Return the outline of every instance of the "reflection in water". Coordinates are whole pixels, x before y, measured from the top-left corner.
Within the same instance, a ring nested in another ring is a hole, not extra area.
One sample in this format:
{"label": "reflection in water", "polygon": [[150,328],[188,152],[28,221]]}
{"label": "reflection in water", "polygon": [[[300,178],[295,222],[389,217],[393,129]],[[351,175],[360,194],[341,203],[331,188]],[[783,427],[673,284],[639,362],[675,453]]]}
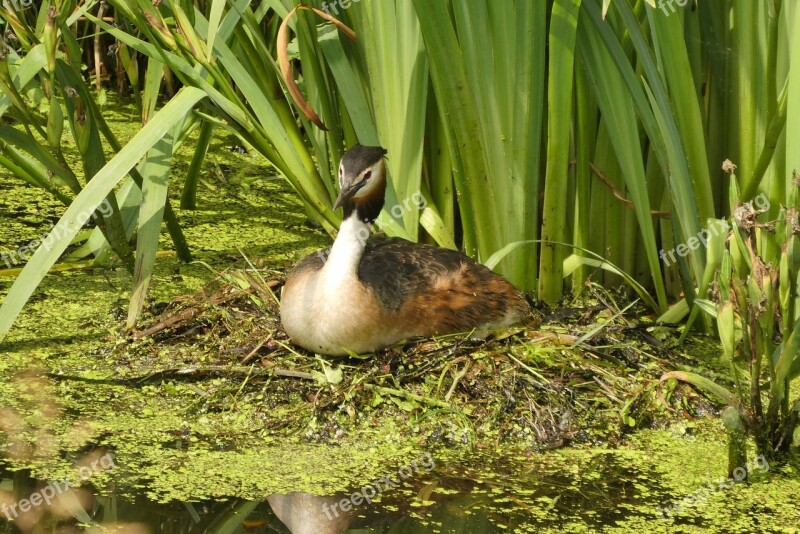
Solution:
{"label": "reflection in water", "polygon": [[349,526],[353,519],[353,512],[330,513],[330,508],[340,501],[337,497],[323,497],[301,492],[295,492],[287,494],[273,494],[267,499],[273,511],[280,521],[289,528],[292,534],[338,534],[342,532]]}
{"label": "reflection in water", "polygon": [[374,508],[369,507],[360,510],[358,517],[354,510],[337,514],[331,512],[336,504],[348,499],[348,495],[323,497],[301,492],[295,492],[288,494],[273,494],[267,499],[273,511],[292,534],[339,534],[343,532],[384,532],[388,534],[419,534],[431,532],[445,532],[455,534],[486,534],[507,531],[510,525],[506,519],[486,512],[491,508],[491,500],[484,495],[453,495],[450,500],[445,500],[434,507],[424,518],[410,513],[403,504],[383,507],[376,503]]}
{"label": "reflection in water", "polygon": [[[628,463],[619,463],[611,453],[588,456],[580,455],[563,456],[557,466],[537,462],[535,471],[525,473],[504,464],[482,465],[483,470],[477,470],[469,464],[448,464],[448,472],[432,472],[423,477],[410,477],[383,491],[373,499],[361,501],[366,492],[363,487],[352,488],[352,492],[322,497],[300,492],[271,495],[263,502],[234,499],[160,503],[151,502],[138,490],[118,481],[120,469],[105,471],[114,477],[97,495],[88,487],[71,488],[53,499],[50,507],[45,502],[8,522],[0,514],[0,532],[73,531],[82,525],[122,528],[131,532],[206,533],[212,534],[289,532],[293,534],[374,532],[390,534],[413,534],[435,532],[484,534],[529,529],[559,528],[570,521],[578,521],[592,528],[610,524],[634,513],[649,513],[654,517],[655,506],[643,508],[639,489],[654,477],[651,472],[640,472]],[[43,494],[48,482],[34,480],[27,471],[5,472],[0,467],[0,504],[14,505],[38,493]],[[100,465],[106,450],[97,449],[75,459],[77,473],[82,465]],[[646,496],[655,504],[662,497],[655,492]],[[582,472],[593,474],[585,479],[575,475]]]}
{"label": "reflection in water", "polygon": [[[557,466],[540,462],[529,472],[506,468],[501,464],[485,466],[490,470],[475,471],[468,463],[458,466],[460,476],[437,474],[425,480],[413,480],[384,493],[370,503],[356,504],[357,487],[350,493],[322,497],[300,492],[270,495],[264,502],[237,499],[158,503],[144,497],[145,489],[135,490],[119,477],[120,467],[113,472],[114,479],[97,494],[88,487],[72,488],[22,514],[19,503],[24,498],[33,504],[32,495],[42,494],[49,483],[33,479],[27,470],[11,472],[0,469],[0,510],[5,503],[8,511],[16,503],[17,516],[7,517],[0,513],[0,533],[35,532],[51,531],[60,534],[76,532],[83,526],[108,528],[136,534],[155,533],[262,534],[287,533],[354,534],[358,533],[413,534],[436,532],[456,534],[479,534],[540,531],[561,532],[576,524],[593,532],[638,516],[638,522],[657,521],[656,505],[666,497],[653,483],[655,472],[639,469],[609,450],[593,455],[564,455]],[[100,465],[101,450],[95,450],[76,460]],[[695,524],[703,526],[703,519],[696,517]],[[351,508],[341,503],[347,501],[356,505]]]}
{"label": "reflection in water", "polygon": [[[61,481],[50,481],[46,483],[32,478],[28,470],[23,470],[11,473],[4,473],[0,468],[0,532],[37,532],[50,531],[62,533],[78,531],[78,527],[113,527],[115,531],[133,534],[144,534],[153,531],[146,522],[131,516],[122,521],[118,514],[118,499],[115,495],[97,496],[90,487],[77,487],[88,479],[67,477]],[[96,450],[77,461],[78,472],[93,463],[99,466],[100,458],[109,458]]]}

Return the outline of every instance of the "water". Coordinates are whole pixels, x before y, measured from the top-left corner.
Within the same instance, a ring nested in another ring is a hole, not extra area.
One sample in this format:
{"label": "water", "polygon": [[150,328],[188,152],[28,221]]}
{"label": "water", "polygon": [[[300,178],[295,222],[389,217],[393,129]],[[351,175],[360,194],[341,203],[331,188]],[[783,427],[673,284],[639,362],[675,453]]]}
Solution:
{"label": "water", "polygon": [[[47,277],[3,346],[0,360],[0,485],[0,527],[6,532],[70,532],[102,526],[132,532],[426,532],[793,532],[800,523],[798,462],[771,465],[768,474],[747,484],[719,487],[727,456],[721,422],[713,415],[688,424],[681,417],[648,409],[662,419],[660,429],[630,431],[618,416],[622,402],[609,401],[594,379],[599,377],[623,399],[631,399],[652,385],[652,375],[541,343],[517,357],[544,373],[575,401],[574,435],[558,450],[539,450],[532,436],[539,428],[560,428],[560,413],[546,411],[564,400],[508,362],[479,350],[469,355],[472,377],[465,375],[473,402],[459,405],[464,412],[445,412],[401,398],[367,394],[352,387],[320,401],[319,385],[222,372],[190,379],[161,378],[160,372],[185,366],[236,367],[249,351],[228,352],[210,342],[201,347],[185,337],[183,345],[150,340],[129,344],[118,334],[129,296],[130,278],[120,269],[69,272]],[[216,184],[235,196],[214,195],[201,188],[200,211],[178,213],[195,257],[219,269],[241,259],[238,249],[276,269],[284,261],[330,243],[327,235],[304,226],[302,212],[289,188],[244,156],[227,164],[227,183]],[[64,209],[37,191],[15,183],[3,190],[0,242],[12,250],[49,230]],[[213,275],[202,264],[182,265],[168,256],[158,262],[151,296],[159,305],[204,286]],[[354,385],[364,376],[412,381],[441,397],[452,383],[451,372],[410,369],[406,354],[401,373],[396,362],[386,371],[367,362],[347,362],[346,377]],[[314,357],[280,359],[268,354],[247,363],[323,372]],[[80,478],[81,466],[92,473],[85,483],[44,501],[53,486],[68,477]],[[366,503],[367,487],[383,477],[402,478],[410,465],[413,471],[395,487],[385,487]],[[677,516],[662,518],[659,508],[684,502]],[[125,115],[113,127],[135,128],[136,121]],[[236,310],[225,310],[209,324],[225,323]],[[101,457],[111,453],[115,469],[103,469]],[[452,370],[464,369],[463,353],[456,355]],[[710,485],[717,487],[702,499],[691,497]],[[262,179],[246,185],[234,179],[238,175]],[[500,397],[499,411],[480,412]],[[435,465],[429,472],[422,460],[427,452]],[[0,296],[6,293],[11,279],[0,280]],[[240,157],[218,148],[216,158]],[[49,372],[73,378],[48,378]],[[510,377],[495,386],[495,376]]]}
{"label": "water", "polygon": [[[768,476],[754,476],[750,482],[715,488],[702,500],[685,498],[704,483],[716,486],[715,477],[697,477],[697,468],[714,446],[700,441],[674,442],[671,452],[655,444],[668,445],[669,431],[644,432],[647,440],[637,445],[654,445],[653,450],[567,449],[542,453],[525,453],[499,458],[483,453],[446,464],[429,463],[403,467],[345,491],[319,497],[302,491],[267,495],[261,500],[226,498],[185,501],[158,502],[143,482],[132,487],[116,483],[116,474],[122,474],[122,466],[114,466],[114,475],[101,487],[69,488],[53,496],[44,483],[32,478],[26,470],[0,473],[0,509],[8,518],[15,512],[13,526],[0,520],[5,532],[68,531],[84,528],[113,528],[135,533],[232,532],[280,532],[326,534],[370,532],[385,533],[606,532],[644,531],[717,532],[790,532],[800,513],[791,500],[797,489],[796,461],[768,466]],[[683,496],[683,510],[673,518],[661,514],[658,506],[680,501]],[[92,457],[99,468],[98,451],[84,456],[79,463],[86,467]],[[670,472],[688,483],[677,489]],[[49,487],[63,488],[64,480],[50,481]],[[663,463],[665,458],[684,461],[668,466]],[[252,476],[269,478],[270,472],[253,472]],[[30,503],[24,512],[20,511],[22,497]]]}

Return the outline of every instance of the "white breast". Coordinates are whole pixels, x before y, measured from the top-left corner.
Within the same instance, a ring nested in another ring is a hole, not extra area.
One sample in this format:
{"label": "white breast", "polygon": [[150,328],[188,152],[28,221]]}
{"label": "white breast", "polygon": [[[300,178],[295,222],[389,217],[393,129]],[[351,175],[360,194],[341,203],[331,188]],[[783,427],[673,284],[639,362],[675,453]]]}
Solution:
{"label": "white breast", "polygon": [[344,347],[356,353],[370,352],[376,349],[378,341],[369,332],[374,326],[378,311],[371,294],[357,278],[358,267],[369,233],[369,227],[354,216],[343,222],[330,253],[322,269],[316,271],[310,270],[288,280],[283,290],[281,301],[281,316],[284,329],[295,343],[314,352],[335,355],[346,355]]}

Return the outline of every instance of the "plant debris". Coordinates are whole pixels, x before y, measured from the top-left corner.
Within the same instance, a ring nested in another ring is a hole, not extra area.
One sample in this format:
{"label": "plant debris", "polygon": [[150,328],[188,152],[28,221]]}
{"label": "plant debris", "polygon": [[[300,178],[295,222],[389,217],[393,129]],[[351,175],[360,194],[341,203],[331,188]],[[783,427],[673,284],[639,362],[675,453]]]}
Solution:
{"label": "plant debris", "polygon": [[[657,404],[653,388],[666,366],[680,358],[651,332],[666,330],[638,318],[639,308],[622,313],[601,302],[565,308],[546,316],[539,310],[536,323],[503,331],[488,341],[473,341],[465,334],[409,341],[374,354],[347,358],[324,358],[294,346],[280,327],[277,295],[282,284],[281,273],[247,262],[247,266],[219,272],[201,291],[153,306],[145,324],[114,350],[118,362],[125,370],[114,379],[119,383],[139,385],[167,381],[197,382],[213,376],[230,382],[231,387],[266,390],[264,410],[271,413],[270,406],[282,405],[288,410],[270,414],[272,428],[292,432],[308,430],[310,421],[323,430],[308,433],[309,439],[331,440],[360,414],[369,414],[371,418],[412,417],[427,423],[427,440],[460,443],[490,440],[521,442],[534,449],[556,448],[572,441],[612,443],[632,428],[658,424],[655,414],[667,415]],[[458,421],[448,432],[437,420]],[[444,418],[426,417],[434,413],[450,414]],[[210,396],[204,403],[222,402]]]}

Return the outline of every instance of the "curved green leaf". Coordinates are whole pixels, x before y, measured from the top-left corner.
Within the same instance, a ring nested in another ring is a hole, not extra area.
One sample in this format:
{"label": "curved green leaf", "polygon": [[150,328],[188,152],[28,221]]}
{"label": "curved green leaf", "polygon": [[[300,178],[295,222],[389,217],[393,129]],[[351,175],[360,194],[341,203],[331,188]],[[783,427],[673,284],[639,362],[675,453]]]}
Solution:
{"label": "curved green leaf", "polygon": [[85,222],[84,216],[97,208],[100,204],[137,163],[174,125],[182,117],[191,111],[194,106],[207,95],[204,91],[190,87],[184,87],[128,143],[94,177],[74,200],[56,226],[60,230],[48,249],[44,243],[39,247],[11,288],[0,309],[0,342],[4,339],[24,306],[39,284],[73,239]]}

